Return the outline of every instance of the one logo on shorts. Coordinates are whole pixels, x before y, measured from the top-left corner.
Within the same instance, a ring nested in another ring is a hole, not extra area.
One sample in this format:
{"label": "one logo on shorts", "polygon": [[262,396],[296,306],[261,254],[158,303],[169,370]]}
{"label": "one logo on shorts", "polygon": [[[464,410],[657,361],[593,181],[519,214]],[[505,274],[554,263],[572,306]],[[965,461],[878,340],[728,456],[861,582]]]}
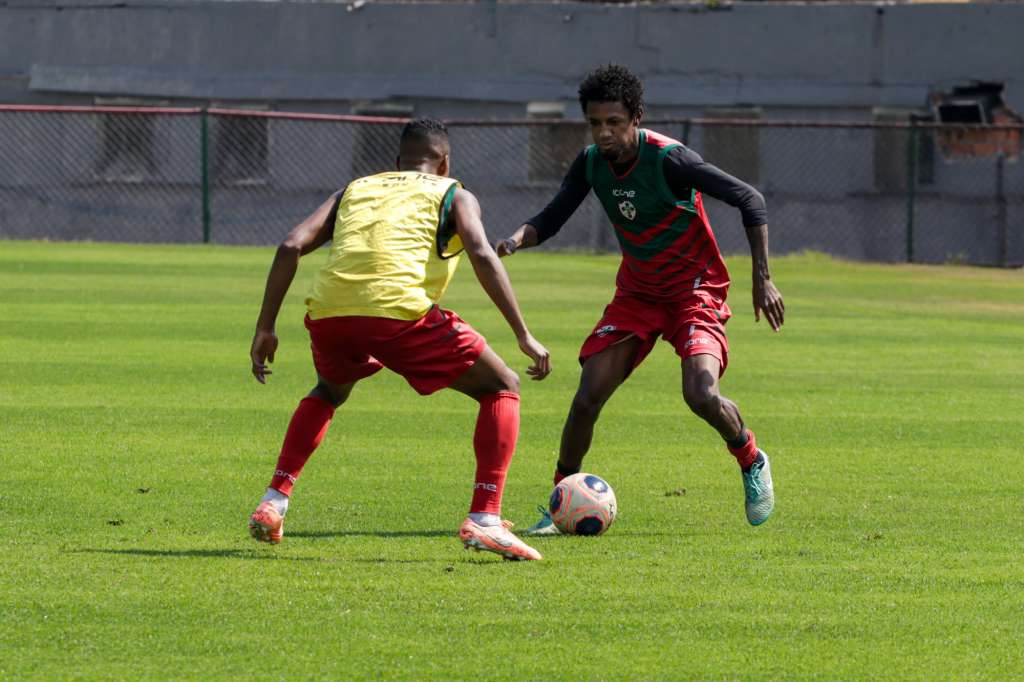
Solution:
{"label": "one logo on shorts", "polygon": [[605,325],[596,330],[595,334],[600,337],[602,337],[612,332],[616,331],[616,325]]}
{"label": "one logo on shorts", "polygon": [[713,343],[709,338],[705,337],[696,337],[690,339],[686,342],[685,347],[690,347],[694,345],[705,345]]}
{"label": "one logo on shorts", "polygon": [[636,209],[633,203],[627,200],[618,203],[618,207],[623,216],[628,220],[632,221],[636,216]]}

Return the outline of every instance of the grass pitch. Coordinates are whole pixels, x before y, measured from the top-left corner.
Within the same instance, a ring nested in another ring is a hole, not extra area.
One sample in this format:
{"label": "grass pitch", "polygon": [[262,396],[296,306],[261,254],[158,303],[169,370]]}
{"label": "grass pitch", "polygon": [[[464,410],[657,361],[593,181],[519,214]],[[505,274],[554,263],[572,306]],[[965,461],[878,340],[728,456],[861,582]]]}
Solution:
{"label": "grass pitch", "polygon": [[[247,353],[272,249],[0,242],[0,632],[0,678],[545,679],[1006,678],[1024,669],[1024,505],[1024,275],[1019,271],[851,264],[813,255],[775,259],[773,272],[787,303],[787,324],[779,335],[752,321],[747,260],[732,258],[731,364],[722,384],[772,457],[778,502],[774,518],[756,530],[743,520],[740,476],[715,433],[683,406],[677,357],[663,342],[605,408],[586,465],[615,486],[622,514],[605,537],[538,539],[545,561],[518,565],[463,551],[454,535],[469,503],[475,403],[453,392],[422,398],[387,371],[357,387],[299,482],[280,547],[258,545],[246,536],[246,519],[268,481],[290,413],[313,383],[300,301],[322,254],[308,256],[279,320],[280,351],[267,387],[250,378]],[[561,426],[579,375],[574,353],[612,294],[616,257],[525,253],[506,261],[531,328],[553,353],[555,372],[543,383],[524,382],[522,435],[505,494],[505,515],[524,527],[547,496]],[[465,263],[444,302],[477,327],[512,367],[527,365]]]}

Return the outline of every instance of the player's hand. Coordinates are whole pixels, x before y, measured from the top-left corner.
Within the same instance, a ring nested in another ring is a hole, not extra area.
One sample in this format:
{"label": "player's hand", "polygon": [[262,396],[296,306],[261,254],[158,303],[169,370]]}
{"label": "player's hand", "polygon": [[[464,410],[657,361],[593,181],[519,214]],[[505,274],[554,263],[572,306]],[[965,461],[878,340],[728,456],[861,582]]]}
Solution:
{"label": "player's hand", "polygon": [[753,286],[753,304],[755,315],[755,321],[759,321],[762,311],[773,331],[778,331],[784,323],[785,306],[781,294],[770,279],[754,277]]}
{"label": "player's hand", "polygon": [[516,251],[518,247],[515,239],[511,238],[505,238],[507,239],[498,240],[495,244],[494,249],[499,257],[503,257],[513,255]]}
{"label": "player's hand", "polygon": [[519,346],[522,352],[528,356],[534,363],[526,370],[531,379],[537,381],[542,380],[551,372],[550,355],[547,349],[528,333],[519,340]]}
{"label": "player's hand", "polygon": [[266,384],[266,376],[273,373],[268,367],[266,363],[272,363],[278,344],[278,339],[275,333],[271,331],[257,329],[252,344],[250,354],[252,365],[252,372],[257,381],[262,384]]}

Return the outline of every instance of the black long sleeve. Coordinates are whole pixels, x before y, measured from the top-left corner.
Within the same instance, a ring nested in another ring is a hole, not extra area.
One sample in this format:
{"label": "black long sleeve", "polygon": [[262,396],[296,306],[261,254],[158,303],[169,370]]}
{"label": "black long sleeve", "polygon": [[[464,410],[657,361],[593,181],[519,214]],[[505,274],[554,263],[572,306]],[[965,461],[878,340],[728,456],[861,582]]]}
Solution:
{"label": "black long sleeve", "polygon": [[668,186],[675,196],[680,199],[689,199],[691,188],[740,209],[744,227],[760,226],[767,223],[767,209],[763,196],[753,187],[703,160],[699,154],[684,146],[679,146],[669,151],[664,160],[663,169]]}
{"label": "black long sleeve", "polygon": [[[677,199],[688,200],[693,189],[740,209],[744,227],[759,226],[767,223],[767,211],[764,197],[753,187],[703,160],[699,154],[682,145],[669,151],[663,163],[663,171],[668,187]],[[586,149],[578,154],[570,167],[557,194],[540,213],[525,221],[536,229],[539,244],[554,236],[577,209],[585,198],[591,187],[586,178]]]}
{"label": "black long sleeve", "polygon": [[591,188],[586,176],[586,149],[578,154],[570,167],[557,194],[542,211],[525,222],[536,229],[539,244],[556,234],[584,200]]}

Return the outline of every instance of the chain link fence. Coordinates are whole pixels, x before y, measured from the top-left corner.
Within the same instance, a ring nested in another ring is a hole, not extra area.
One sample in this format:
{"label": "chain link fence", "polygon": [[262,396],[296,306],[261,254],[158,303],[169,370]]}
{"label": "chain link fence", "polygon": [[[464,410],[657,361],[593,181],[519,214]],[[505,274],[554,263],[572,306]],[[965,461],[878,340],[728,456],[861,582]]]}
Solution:
{"label": "chain link fence", "polygon": [[[353,178],[394,168],[402,119],[297,114],[218,109],[0,106],[0,238],[186,243],[273,244],[328,196]],[[952,126],[900,123],[842,123],[673,119],[644,122],[648,127],[686,142],[708,161],[757,186],[767,198],[772,253],[816,250],[851,259],[891,262],[953,262],[1005,266],[1024,265],[1024,170],[1019,162],[1021,126]],[[589,139],[587,125],[572,121],[454,121],[449,122],[452,150],[452,173],[479,197],[491,237],[503,236],[541,209],[554,194],[571,162]],[[617,249],[608,220],[591,195],[547,248],[604,251]],[[709,198],[705,203],[724,253],[745,253],[748,247],[737,210]]]}

